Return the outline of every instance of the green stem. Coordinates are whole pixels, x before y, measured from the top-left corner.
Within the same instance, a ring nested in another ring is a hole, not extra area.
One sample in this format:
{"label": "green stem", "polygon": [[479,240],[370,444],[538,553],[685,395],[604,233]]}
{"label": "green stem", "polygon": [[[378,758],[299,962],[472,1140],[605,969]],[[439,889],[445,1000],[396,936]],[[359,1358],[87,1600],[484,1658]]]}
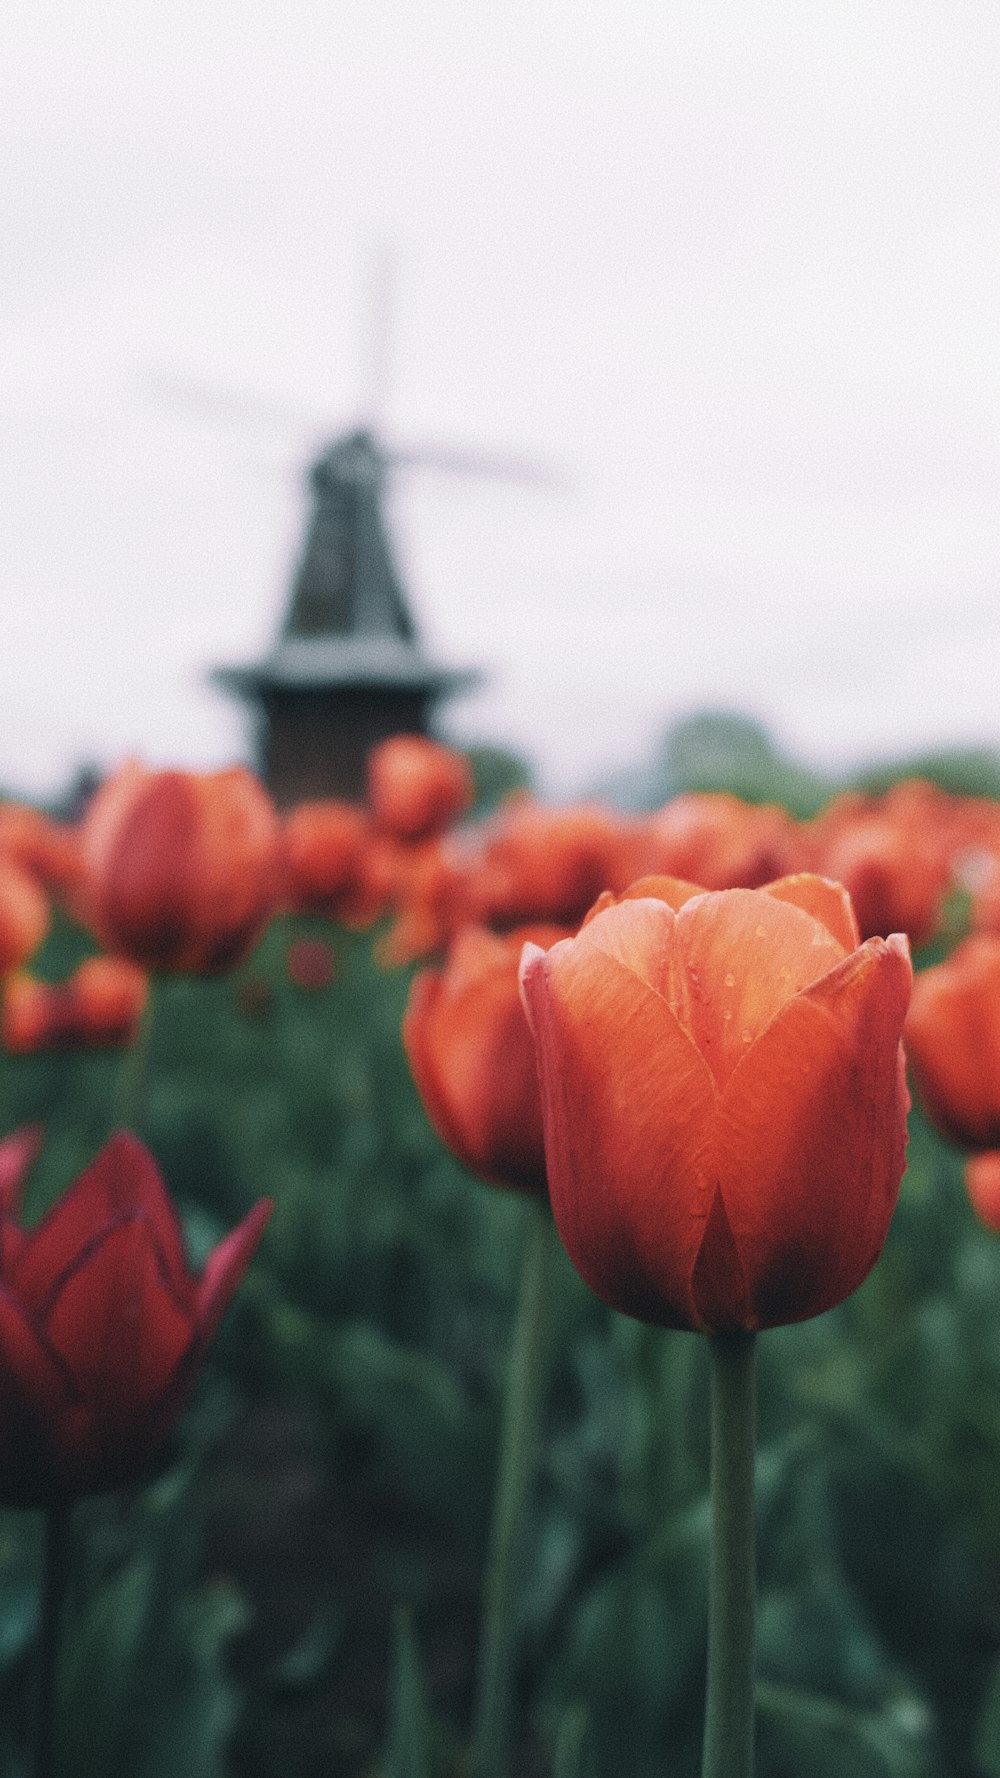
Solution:
{"label": "green stem", "polygon": [[469,1770],[472,1778],[507,1778],[511,1756],[516,1615],[522,1574],[524,1504],[533,1468],[544,1393],[546,1345],[546,1309],[550,1286],[551,1260],[557,1244],[553,1220],[546,1205],[530,1203],[531,1219],[523,1257],[519,1300],[508,1368],[480,1634],[476,1696]]}
{"label": "green stem", "polygon": [[712,1390],[711,1465],[712,1537],[709,1583],[708,1664],[702,1778],[752,1778],[754,1726],[754,1627],[755,1603],[754,1490],[755,1391],[753,1333],[736,1333],[711,1336]]}
{"label": "green stem", "polygon": [[146,1002],[135,1039],[126,1049],[118,1076],[115,1098],[115,1122],[117,1127],[136,1130],[142,1121],[147,1093],[155,979],[151,976]]}
{"label": "green stem", "polygon": [[35,1740],[31,1770],[32,1778],[53,1778],[57,1692],[57,1671],[62,1609],[69,1573],[69,1510],[65,1507],[51,1507],[46,1512],[44,1572],[38,1661],[39,1665]]}

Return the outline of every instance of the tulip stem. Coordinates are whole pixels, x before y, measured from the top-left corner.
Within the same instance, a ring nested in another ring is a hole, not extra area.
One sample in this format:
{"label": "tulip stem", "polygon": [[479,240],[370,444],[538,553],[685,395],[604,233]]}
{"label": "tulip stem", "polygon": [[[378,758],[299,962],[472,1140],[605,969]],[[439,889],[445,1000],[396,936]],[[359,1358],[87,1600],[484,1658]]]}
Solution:
{"label": "tulip stem", "polygon": [[44,1567],[38,1659],[39,1663],[36,1724],[32,1778],[53,1778],[57,1692],[57,1672],[62,1610],[70,1569],[69,1510],[65,1507],[54,1506],[46,1510]]}
{"label": "tulip stem", "polygon": [[710,1484],[712,1508],[712,1538],[709,1585],[708,1664],[702,1778],[752,1778],[754,1755],[754,1680],[755,1546],[754,1541],[755,1335],[741,1332],[710,1337],[712,1402]]}
{"label": "tulip stem", "polygon": [[514,1719],[513,1701],[518,1597],[522,1575],[524,1507],[534,1464],[546,1373],[546,1308],[550,1291],[551,1262],[557,1246],[554,1223],[547,1205],[527,1200],[531,1219],[523,1256],[518,1307],[508,1365],[480,1631],[476,1695],[469,1766],[470,1778],[508,1778]]}
{"label": "tulip stem", "polygon": [[132,1043],[126,1048],[117,1083],[115,1120],[117,1127],[137,1131],[143,1117],[147,1092],[151,1036],[153,1017],[154,979],[151,978],[137,1033]]}

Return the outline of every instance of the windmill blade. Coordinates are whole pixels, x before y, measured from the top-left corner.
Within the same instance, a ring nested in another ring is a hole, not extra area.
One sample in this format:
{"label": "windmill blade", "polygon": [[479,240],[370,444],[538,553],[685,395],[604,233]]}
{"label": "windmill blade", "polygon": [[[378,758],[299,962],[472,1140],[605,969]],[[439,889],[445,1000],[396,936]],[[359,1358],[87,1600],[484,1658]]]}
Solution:
{"label": "windmill blade", "polygon": [[566,480],[562,474],[537,460],[518,455],[432,445],[423,447],[388,447],[381,454],[387,468],[422,469],[477,478],[481,477],[558,490],[565,488]]}
{"label": "windmill blade", "polygon": [[168,373],[152,372],[142,376],[142,386],[155,400],[230,424],[259,425],[320,437],[330,435],[329,422],[284,399],[241,390]]}
{"label": "windmill blade", "polygon": [[362,428],[376,436],[381,433],[388,408],[391,387],[398,280],[398,255],[394,245],[383,241],[373,252],[363,316],[363,345],[361,360],[364,370],[364,383],[361,393],[360,415]]}

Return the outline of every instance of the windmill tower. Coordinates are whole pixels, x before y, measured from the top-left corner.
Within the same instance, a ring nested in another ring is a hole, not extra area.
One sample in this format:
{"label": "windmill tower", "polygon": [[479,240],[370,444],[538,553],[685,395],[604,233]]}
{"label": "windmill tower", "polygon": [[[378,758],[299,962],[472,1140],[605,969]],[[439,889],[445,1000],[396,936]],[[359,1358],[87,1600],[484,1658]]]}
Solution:
{"label": "windmill tower", "polygon": [[377,742],[399,731],[426,732],[439,699],[475,685],[479,673],[449,669],[432,661],[422,648],[391,550],[383,513],[385,471],[399,462],[423,460],[423,453],[391,453],[380,449],[372,432],[361,428],[331,443],[309,470],[314,506],[278,636],[270,651],[256,664],[215,669],[212,680],[250,706],[256,723],[258,770],[280,808],[314,797],[363,795],[366,755]]}
{"label": "windmill tower", "polygon": [[[385,481],[390,470],[420,468],[531,485],[560,485],[549,471],[521,457],[434,447],[386,448],[377,418],[385,409],[395,285],[395,256],[387,246],[375,255],[365,311],[367,388],[361,411],[369,420],[330,443],[308,472],[314,505],[278,635],[269,652],[255,664],[217,668],[212,681],[251,707],[256,728],[258,769],[280,808],[314,796],[363,796],[365,760],[372,746],[395,732],[427,732],[439,700],[476,685],[479,671],[450,669],[433,661],[422,647],[395,562],[384,517]],[[223,396],[222,407],[248,414],[255,403]],[[217,391],[208,404],[220,406]]]}

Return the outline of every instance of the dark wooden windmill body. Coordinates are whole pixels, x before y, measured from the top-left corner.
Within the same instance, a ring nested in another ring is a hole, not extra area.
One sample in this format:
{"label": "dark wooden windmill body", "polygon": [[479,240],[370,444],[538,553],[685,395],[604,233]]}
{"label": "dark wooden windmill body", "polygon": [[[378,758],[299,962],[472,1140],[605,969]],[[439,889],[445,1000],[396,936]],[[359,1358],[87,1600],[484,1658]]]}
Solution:
{"label": "dark wooden windmill body", "polygon": [[279,807],[288,807],[309,797],[362,797],[366,756],[375,743],[397,732],[427,732],[434,707],[443,696],[471,687],[480,675],[436,665],[423,650],[397,572],[383,516],[383,479],[392,459],[380,450],[372,433],[359,429],[332,443],[309,472],[315,504],[279,634],[270,652],[255,665],[216,669],[213,679],[252,708],[257,728],[257,768]]}

